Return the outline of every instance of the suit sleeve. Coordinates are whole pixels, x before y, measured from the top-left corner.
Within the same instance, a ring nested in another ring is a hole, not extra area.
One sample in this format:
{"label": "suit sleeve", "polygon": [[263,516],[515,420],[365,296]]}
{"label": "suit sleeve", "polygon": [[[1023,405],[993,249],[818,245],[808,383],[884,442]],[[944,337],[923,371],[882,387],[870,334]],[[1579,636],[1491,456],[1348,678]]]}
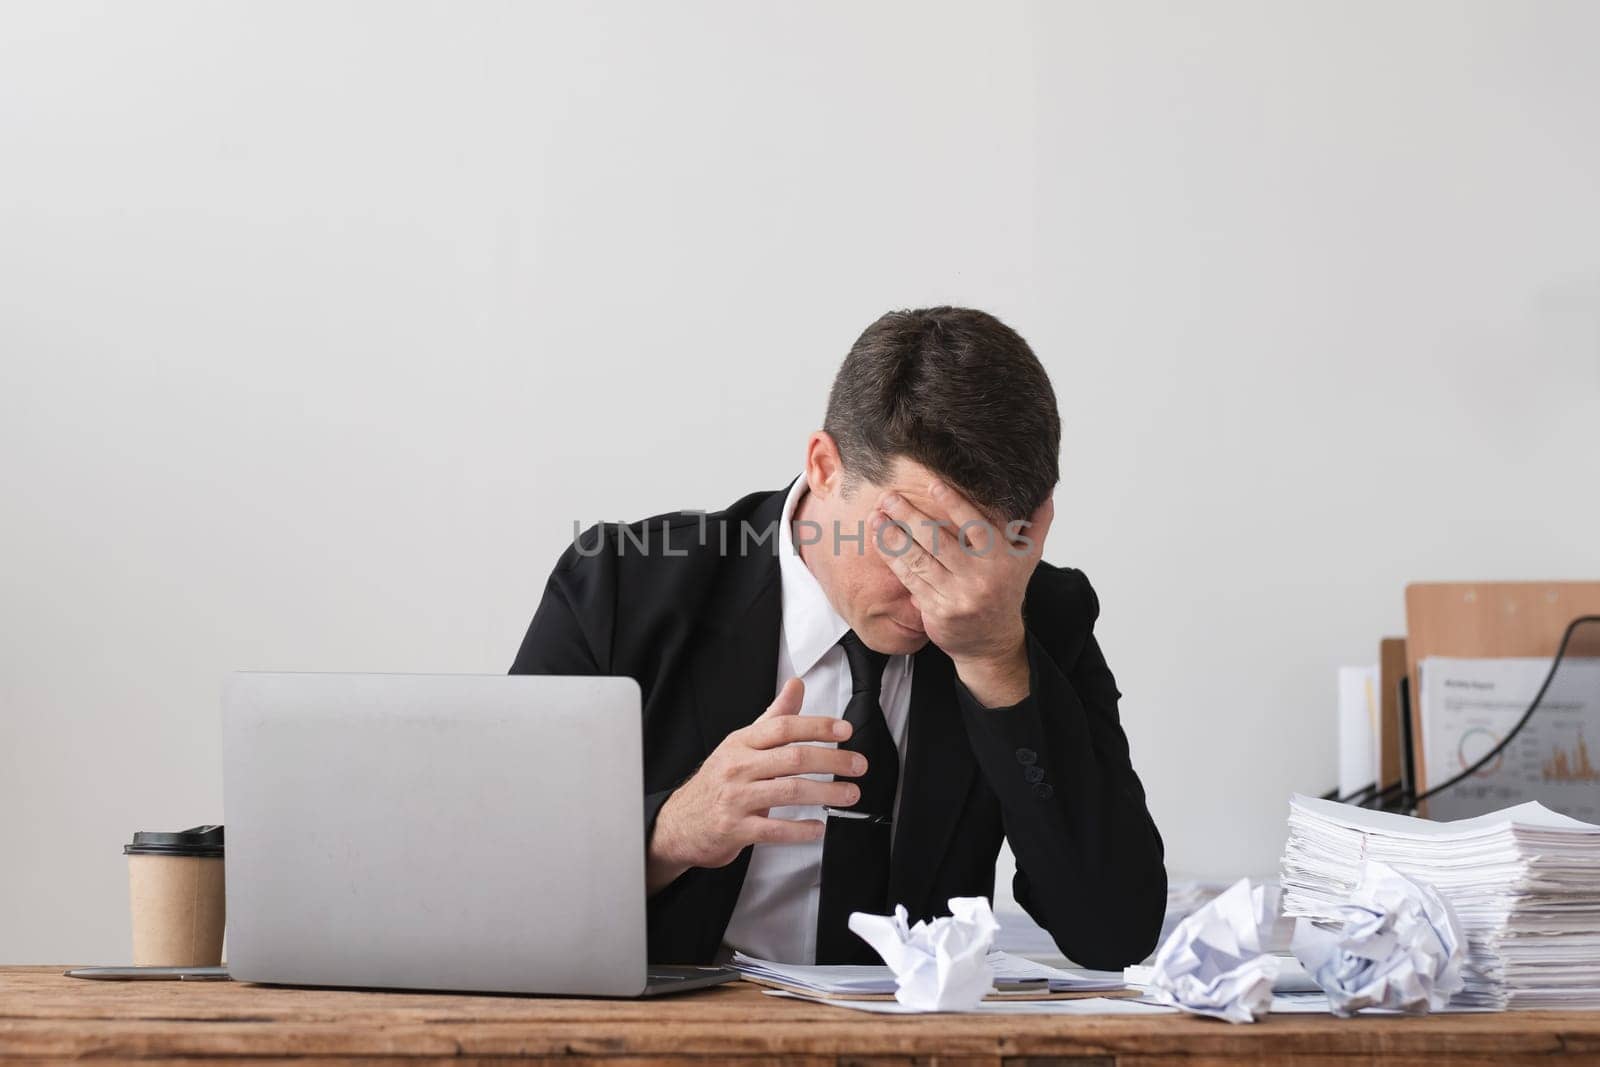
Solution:
{"label": "suit sleeve", "polygon": [[1144,791],[1130,763],[1129,747],[1118,718],[1119,691],[1092,632],[1099,601],[1080,573],[1071,571],[1081,580],[1088,613],[1087,629],[1079,622],[1075,639],[1061,626],[1033,625],[1034,614],[1050,618],[1058,613],[1029,611],[1030,696],[1010,707],[985,708],[957,681],[958,699],[980,769],[1001,804],[1005,832],[1017,859],[1015,898],[1040,925],[1049,931],[1062,953],[1084,967],[1117,969],[1145,958],[1155,946],[1165,909],[1166,885],[1162,840],[1148,811]]}
{"label": "suit sleeve", "polygon": [[[615,620],[617,589],[617,556],[603,526],[592,527],[562,554],[547,583],[545,591],[508,674],[579,675],[609,675],[617,673],[612,666],[611,641]],[[644,830],[647,847],[660,809],[671,789],[644,795]]]}

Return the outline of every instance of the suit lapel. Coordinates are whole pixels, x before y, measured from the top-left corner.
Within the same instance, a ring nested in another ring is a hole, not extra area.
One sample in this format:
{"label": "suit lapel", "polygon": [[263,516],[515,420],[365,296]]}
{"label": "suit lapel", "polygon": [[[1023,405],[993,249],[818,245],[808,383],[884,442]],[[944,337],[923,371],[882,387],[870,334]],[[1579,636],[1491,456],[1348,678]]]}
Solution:
{"label": "suit lapel", "polygon": [[931,902],[928,895],[965,804],[975,773],[975,762],[955,698],[955,674],[952,662],[941,650],[930,644],[915,655],[903,777],[895,839],[891,856],[890,901],[905,903],[913,919],[930,914]]}
{"label": "suit lapel", "polygon": [[[694,712],[706,756],[730,733],[753,722],[774,699],[781,618],[781,585],[775,544],[751,545],[746,553],[740,528],[727,530],[726,562],[718,584],[696,624],[690,673]],[[752,853],[747,847],[727,867],[689,872],[704,882],[707,897],[692,958],[710,959],[717,950],[737,902]],[[787,492],[780,491],[763,503],[748,520],[758,535],[769,529],[774,531]]]}
{"label": "suit lapel", "polygon": [[781,607],[781,584],[775,580],[768,582],[736,616],[703,619],[697,630],[694,681],[696,712],[707,756],[731,732],[750,724],[774,700]]}
{"label": "suit lapel", "polygon": [[695,710],[707,755],[727,734],[746,725],[759,716],[774,698],[781,617],[781,586],[776,548],[776,527],[787,492],[779,490],[762,503],[746,521],[757,535],[772,530],[770,540],[758,545],[745,542],[742,529],[731,526],[726,530],[725,562],[717,584],[698,619],[695,629],[692,675],[695,694]]}

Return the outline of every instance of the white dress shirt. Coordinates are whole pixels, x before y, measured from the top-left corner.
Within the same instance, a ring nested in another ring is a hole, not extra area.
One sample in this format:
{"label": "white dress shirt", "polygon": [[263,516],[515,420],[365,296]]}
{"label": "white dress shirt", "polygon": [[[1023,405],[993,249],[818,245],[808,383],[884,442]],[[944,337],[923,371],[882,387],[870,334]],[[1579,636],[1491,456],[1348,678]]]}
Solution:
{"label": "white dress shirt", "polygon": [[[782,611],[774,694],[791,678],[800,677],[805,687],[801,714],[841,718],[851,696],[852,680],[847,660],[837,641],[849,630],[848,622],[833,609],[822,588],[796,551],[791,525],[799,502],[808,488],[803,474],[789,490],[778,532]],[[800,844],[755,844],[740,895],[724,935],[725,945],[753,956],[788,963],[813,964],[815,956],[823,840]],[[880,702],[903,765],[911,689],[912,656],[891,656],[882,678]],[[826,819],[821,806],[787,806],[770,809],[770,817],[788,819]],[[842,552],[858,551],[858,544],[845,541]],[[832,551],[826,532],[818,550]],[[815,780],[831,780],[829,775],[807,775]],[[897,814],[900,793],[897,787],[895,805]]]}

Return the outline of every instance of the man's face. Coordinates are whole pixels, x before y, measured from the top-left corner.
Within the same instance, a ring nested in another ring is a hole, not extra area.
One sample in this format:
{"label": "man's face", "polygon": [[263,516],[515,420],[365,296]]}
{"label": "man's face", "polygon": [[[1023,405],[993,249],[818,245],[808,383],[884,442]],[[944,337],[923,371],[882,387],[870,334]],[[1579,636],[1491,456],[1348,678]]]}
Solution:
{"label": "man's face", "polygon": [[[928,493],[936,474],[914,461],[897,456],[884,485],[857,478],[847,494],[841,474],[818,478],[815,468],[807,469],[810,489],[798,510],[795,537],[803,559],[816,577],[834,607],[870,649],[887,654],[913,654],[928,642],[921,615],[906,588],[890,569],[882,546],[873,531],[873,517],[882,494],[892,490],[932,517],[947,518]],[[957,550],[953,543],[940,550]]]}

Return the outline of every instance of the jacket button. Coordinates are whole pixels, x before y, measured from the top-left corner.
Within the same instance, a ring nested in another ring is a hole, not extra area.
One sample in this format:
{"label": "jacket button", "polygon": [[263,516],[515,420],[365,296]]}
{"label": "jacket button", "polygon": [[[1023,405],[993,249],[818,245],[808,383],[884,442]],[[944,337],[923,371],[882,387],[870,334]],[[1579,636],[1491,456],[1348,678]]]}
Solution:
{"label": "jacket button", "polygon": [[1036,765],[1032,765],[1025,768],[1024,774],[1025,780],[1031,784],[1042,782],[1045,777],[1045,772],[1043,768]]}
{"label": "jacket button", "polygon": [[1038,753],[1029,748],[1024,747],[1016,750],[1016,758],[1019,763],[1025,766],[1030,766],[1036,763],[1038,759]]}
{"label": "jacket button", "polygon": [[1033,785],[1032,790],[1035,796],[1042,800],[1048,800],[1052,798],[1054,794],[1053,786],[1049,783],[1041,782]]}

